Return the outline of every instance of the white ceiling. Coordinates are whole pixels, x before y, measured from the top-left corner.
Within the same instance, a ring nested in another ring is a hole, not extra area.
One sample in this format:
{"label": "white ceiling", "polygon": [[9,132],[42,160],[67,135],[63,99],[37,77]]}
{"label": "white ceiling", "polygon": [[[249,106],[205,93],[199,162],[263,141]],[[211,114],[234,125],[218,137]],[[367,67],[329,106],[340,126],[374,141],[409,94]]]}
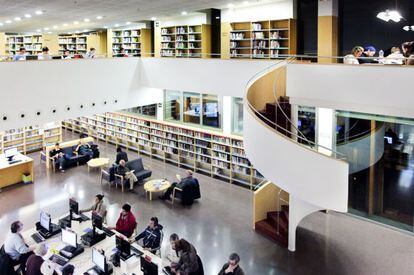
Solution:
{"label": "white ceiling", "polygon": [[[51,31],[58,33],[74,31],[78,30],[103,28],[105,26],[113,28],[115,24],[126,25],[126,22],[135,22],[143,20],[150,20],[152,16],[161,19],[165,19],[169,17],[180,16],[182,11],[186,11],[190,14],[197,11],[210,8],[227,8],[230,2],[234,7],[246,5],[254,5],[263,3],[281,1],[279,0],[251,0],[247,1],[237,0],[75,0],[0,0],[0,26],[0,32],[34,32],[42,28],[42,32]],[[36,10],[44,11],[42,15],[35,15]],[[32,18],[24,18],[25,14],[30,14]],[[22,21],[14,21],[15,17],[20,17]],[[96,19],[97,16],[104,16],[101,20]],[[89,22],[84,22],[85,17],[91,20]],[[4,23],[8,20],[12,20],[10,24]],[[80,21],[76,26],[73,21]],[[66,23],[69,26],[62,26]],[[44,28],[49,28],[49,30],[44,30]]]}

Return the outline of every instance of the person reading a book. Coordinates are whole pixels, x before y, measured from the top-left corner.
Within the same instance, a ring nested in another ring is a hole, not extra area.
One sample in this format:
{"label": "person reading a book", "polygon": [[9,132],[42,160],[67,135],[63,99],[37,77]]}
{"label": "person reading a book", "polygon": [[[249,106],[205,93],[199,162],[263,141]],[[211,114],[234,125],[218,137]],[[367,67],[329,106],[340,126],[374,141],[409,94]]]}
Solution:
{"label": "person reading a book", "polygon": [[186,170],[185,173],[185,177],[183,178],[182,179],[180,175],[176,174],[177,180],[180,182],[175,182],[167,189],[163,195],[159,197],[162,200],[166,200],[170,199],[171,194],[172,194],[175,187],[182,189],[187,185],[191,184],[194,182],[193,173],[191,170]]}
{"label": "person reading a book", "polygon": [[137,182],[138,182],[138,180],[134,173],[134,170],[130,170],[126,165],[126,163],[124,159],[120,160],[119,164],[116,169],[116,174],[124,177],[124,179],[129,181],[130,185],[130,190],[133,191],[134,183]]}

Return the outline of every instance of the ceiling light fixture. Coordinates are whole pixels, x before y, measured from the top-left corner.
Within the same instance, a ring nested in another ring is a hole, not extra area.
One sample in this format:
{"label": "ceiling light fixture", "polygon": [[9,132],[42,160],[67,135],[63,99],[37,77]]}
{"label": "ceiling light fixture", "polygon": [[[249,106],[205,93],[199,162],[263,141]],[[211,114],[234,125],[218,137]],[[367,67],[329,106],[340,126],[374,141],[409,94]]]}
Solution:
{"label": "ceiling light fixture", "polygon": [[154,21],[158,19],[155,17],[151,17],[151,21]]}
{"label": "ceiling light fixture", "polygon": [[126,21],[126,25],[130,25],[132,23],[128,21],[127,23]]}
{"label": "ceiling light fixture", "polygon": [[97,16],[96,19],[99,20],[103,19],[103,16]]}
{"label": "ceiling light fixture", "polygon": [[74,21],[73,24],[77,25],[78,23],[79,25],[79,21]]}
{"label": "ceiling light fixture", "polygon": [[11,24],[13,22],[10,20],[6,20],[5,23],[7,24]]}
{"label": "ceiling light fixture", "polygon": [[113,26],[118,27],[119,27],[119,24],[116,24]]}
{"label": "ceiling light fixture", "polygon": [[50,32],[49,30],[48,34],[52,34],[51,30]]}
{"label": "ceiling light fixture", "polygon": [[234,6],[234,4],[232,3],[228,3],[227,7],[228,5],[228,8],[233,8]]}
{"label": "ceiling light fixture", "polygon": [[41,32],[41,29],[38,29],[35,31],[40,32]]}
{"label": "ceiling light fixture", "polygon": [[103,28],[108,29],[108,26],[103,26]]}
{"label": "ceiling light fixture", "polygon": [[90,19],[86,18],[85,17],[84,22],[90,22]]}
{"label": "ceiling light fixture", "polygon": [[187,11],[183,11],[182,10],[181,15],[187,15],[188,14]]}
{"label": "ceiling light fixture", "polygon": [[403,27],[403,30],[406,31],[414,31],[414,25],[408,26],[410,25],[407,25]]}
{"label": "ceiling light fixture", "polygon": [[31,14],[25,14],[24,17],[27,18],[31,18],[32,17]]}
{"label": "ceiling light fixture", "polygon": [[84,29],[83,32],[88,32],[89,30],[88,29]]}
{"label": "ceiling light fixture", "polygon": [[21,18],[19,17],[15,17],[14,20],[17,21],[21,21]]}
{"label": "ceiling light fixture", "polygon": [[57,29],[58,27],[59,26],[55,25],[54,24],[53,29]]}
{"label": "ceiling light fixture", "polygon": [[75,31],[75,33],[80,33],[80,31]]}
{"label": "ceiling light fixture", "polygon": [[399,12],[397,7],[398,3],[397,0],[395,0],[395,8],[394,10],[390,10],[388,9],[377,14],[377,18],[378,18],[386,22],[388,22],[391,20],[395,22],[400,22],[402,18],[403,18]]}
{"label": "ceiling light fixture", "polygon": [[43,11],[39,10],[35,11],[35,14],[38,15],[42,15],[43,13]]}
{"label": "ceiling light fixture", "polygon": [[45,27],[44,30],[47,31],[50,29],[49,27]]}
{"label": "ceiling light fixture", "polygon": [[63,27],[67,27],[68,25],[69,24],[65,23],[64,22]]}

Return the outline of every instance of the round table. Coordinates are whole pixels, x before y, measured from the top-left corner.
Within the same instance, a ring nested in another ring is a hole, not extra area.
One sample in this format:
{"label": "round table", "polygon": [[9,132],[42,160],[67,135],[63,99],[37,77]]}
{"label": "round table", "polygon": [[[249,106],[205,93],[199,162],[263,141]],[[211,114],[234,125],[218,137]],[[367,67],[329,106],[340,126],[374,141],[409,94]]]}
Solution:
{"label": "round table", "polygon": [[91,168],[101,168],[108,165],[109,163],[109,158],[94,158],[96,159],[92,159],[87,162],[88,170],[89,173],[90,169]]}
{"label": "round table", "polygon": [[171,185],[171,183],[170,182],[163,179],[155,179],[153,180],[148,181],[144,184],[144,188],[147,194],[149,193],[149,199],[151,202],[152,198],[152,193],[155,193],[162,192],[168,189]]}

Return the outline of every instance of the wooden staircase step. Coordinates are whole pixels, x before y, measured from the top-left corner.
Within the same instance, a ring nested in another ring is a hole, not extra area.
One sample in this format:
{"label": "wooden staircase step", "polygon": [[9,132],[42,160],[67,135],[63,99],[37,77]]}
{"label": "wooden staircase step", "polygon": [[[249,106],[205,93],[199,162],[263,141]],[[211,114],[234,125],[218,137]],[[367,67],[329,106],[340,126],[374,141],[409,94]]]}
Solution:
{"label": "wooden staircase step", "polygon": [[288,237],[287,232],[282,234],[282,230],[279,230],[279,234],[277,231],[276,227],[267,219],[260,221],[255,224],[255,228],[257,232],[265,236],[274,241],[280,245],[284,247],[288,247]]}

